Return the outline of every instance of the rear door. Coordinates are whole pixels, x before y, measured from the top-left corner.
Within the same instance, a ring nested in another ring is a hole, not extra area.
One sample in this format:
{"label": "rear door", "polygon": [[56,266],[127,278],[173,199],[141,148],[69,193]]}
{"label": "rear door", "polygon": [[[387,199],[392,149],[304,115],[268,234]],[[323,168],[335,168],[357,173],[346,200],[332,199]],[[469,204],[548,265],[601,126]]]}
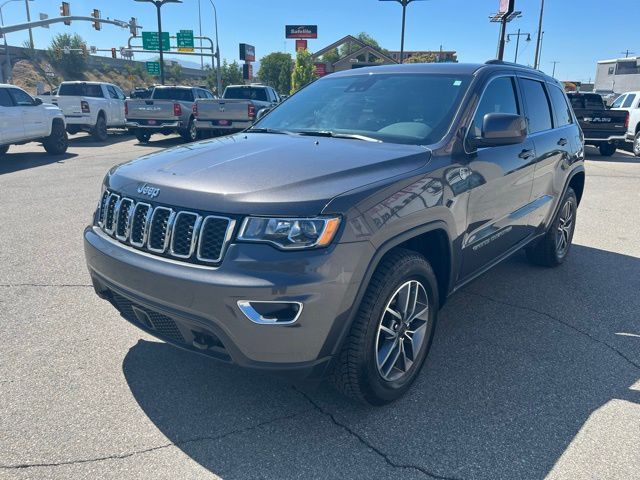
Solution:
{"label": "rear door", "polygon": [[13,98],[9,93],[8,88],[0,88],[0,145],[10,143],[24,139],[24,126],[21,111],[15,104]]}
{"label": "rear door", "polygon": [[[532,139],[526,139],[522,144],[495,147],[479,148],[472,153],[468,165],[459,172],[460,178],[464,181],[472,180],[468,204],[467,221],[468,225],[463,244],[463,263],[461,273],[461,280],[472,275],[494,261],[528,236],[530,232],[527,207],[530,201],[534,169],[535,150]],[[467,135],[472,138],[481,135],[483,117],[489,113],[501,113],[524,114],[523,106],[517,86],[515,74],[500,74],[491,78],[485,86]]]}
{"label": "rear door", "polygon": [[118,91],[115,86],[111,85],[106,85],[109,101],[109,126],[118,126],[124,124],[124,96],[118,93]]}

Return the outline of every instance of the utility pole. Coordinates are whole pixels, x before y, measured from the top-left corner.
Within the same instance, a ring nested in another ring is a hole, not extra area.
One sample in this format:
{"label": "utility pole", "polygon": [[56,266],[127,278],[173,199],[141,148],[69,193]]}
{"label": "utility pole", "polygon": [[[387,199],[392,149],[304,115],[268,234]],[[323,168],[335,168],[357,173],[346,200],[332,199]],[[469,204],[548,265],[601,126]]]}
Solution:
{"label": "utility pole", "polygon": [[620,53],[625,54],[625,58],[628,58],[630,54],[632,55],[636,53],[634,52],[633,52],[628,49],[627,48],[626,52],[622,52]]}
{"label": "utility pole", "polygon": [[534,61],[534,68],[537,69],[539,68],[540,58],[540,54],[542,39],[542,28],[544,9],[544,0],[541,0],[541,6],[538,25],[537,40],[536,45],[536,49]]}
{"label": "utility pole", "polygon": [[[29,29],[29,35],[30,49],[32,50],[34,49],[34,45],[32,29],[30,27]],[[27,19],[28,22],[31,22],[30,14],[29,3],[30,0],[25,0]]]}
{"label": "utility pole", "polygon": [[556,65],[561,62],[557,61],[551,61],[553,62],[549,62],[554,64],[553,65],[552,77],[555,78]]}

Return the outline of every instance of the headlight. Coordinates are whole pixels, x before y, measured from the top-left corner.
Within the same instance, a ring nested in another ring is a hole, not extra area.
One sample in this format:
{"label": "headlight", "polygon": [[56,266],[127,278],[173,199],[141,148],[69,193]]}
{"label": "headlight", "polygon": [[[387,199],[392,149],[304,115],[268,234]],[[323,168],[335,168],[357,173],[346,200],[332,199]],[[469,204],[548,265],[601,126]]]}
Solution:
{"label": "headlight", "polygon": [[319,247],[327,246],[333,239],[340,223],[340,218],[336,217],[298,218],[278,218],[248,217],[244,220],[237,240],[256,242],[271,243],[283,249],[293,249]]}

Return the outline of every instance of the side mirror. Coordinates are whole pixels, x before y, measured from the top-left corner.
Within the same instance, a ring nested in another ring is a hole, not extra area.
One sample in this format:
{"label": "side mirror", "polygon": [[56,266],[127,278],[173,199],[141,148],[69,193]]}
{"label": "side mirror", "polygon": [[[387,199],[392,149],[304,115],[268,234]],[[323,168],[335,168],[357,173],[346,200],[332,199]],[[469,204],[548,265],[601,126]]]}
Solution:
{"label": "side mirror", "polygon": [[37,105],[42,105],[43,103],[42,99],[40,98],[35,98],[34,101],[34,105],[39,106]]}
{"label": "side mirror", "polygon": [[527,124],[524,117],[516,114],[498,113],[488,113],[483,117],[482,132],[481,137],[470,139],[470,144],[474,147],[492,147],[518,144],[525,141],[527,134]]}
{"label": "side mirror", "polygon": [[256,120],[259,120],[267,114],[270,110],[269,108],[263,108],[257,111]]}

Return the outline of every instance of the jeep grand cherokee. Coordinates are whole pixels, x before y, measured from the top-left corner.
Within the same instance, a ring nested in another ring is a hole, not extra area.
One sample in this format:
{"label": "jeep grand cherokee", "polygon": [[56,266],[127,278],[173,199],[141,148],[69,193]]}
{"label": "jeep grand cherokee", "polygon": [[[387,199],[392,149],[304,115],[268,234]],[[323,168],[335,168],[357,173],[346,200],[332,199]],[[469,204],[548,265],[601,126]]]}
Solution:
{"label": "jeep grand cherokee", "polygon": [[154,336],[181,347],[242,366],[289,373],[298,378],[330,377],[341,392],[375,406],[401,397],[419,373],[432,342],[439,309],[450,294],[522,247],[535,264],[557,266],[569,255],[584,179],[582,134],[560,84],[543,73],[514,64],[491,61],[486,64],[421,64],[384,66],[339,72],[314,82],[261,118],[253,127],[240,134],[171,148],[113,168],[106,176],[94,221],[84,232],[86,259],[97,294],[111,302],[127,320]]}

